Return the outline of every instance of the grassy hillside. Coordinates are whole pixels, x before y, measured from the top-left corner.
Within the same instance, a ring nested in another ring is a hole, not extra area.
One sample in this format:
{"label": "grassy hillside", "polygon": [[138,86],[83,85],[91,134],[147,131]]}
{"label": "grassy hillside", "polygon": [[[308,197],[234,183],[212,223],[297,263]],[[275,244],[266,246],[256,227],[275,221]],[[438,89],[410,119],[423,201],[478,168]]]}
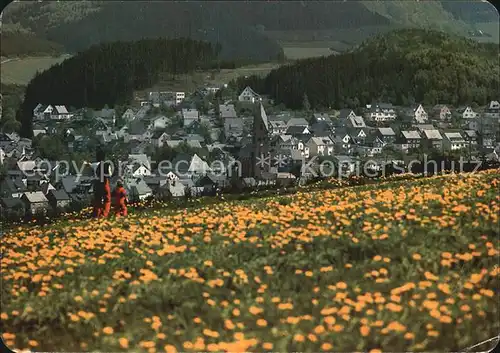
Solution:
{"label": "grassy hillside", "polygon": [[408,29],[386,33],[366,41],[352,52],[321,58],[314,58],[300,61],[274,70],[264,79],[249,78],[238,82],[239,89],[249,84],[259,92],[271,95],[277,102],[285,104],[292,108],[300,108],[305,92],[312,107],[335,108],[362,106],[378,100],[400,105],[408,105],[417,102],[430,105],[444,103],[456,106],[475,102],[480,105],[497,98],[499,83],[498,75],[499,67],[498,57],[499,53],[498,46],[494,44],[483,44],[460,37],[447,35],[441,32],[426,30]]}
{"label": "grassy hillside", "polygon": [[6,84],[27,85],[31,79],[33,79],[37,72],[41,72],[48,69],[54,65],[58,64],[65,60],[69,56],[60,56],[56,57],[48,56],[37,56],[35,57],[29,57],[16,59],[12,59],[1,64],[1,78],[2,84]]}
{"label": "grassy hillside", "polygon": [[495,294],[500,288],[498,264],[498,196],[499,170],[472,174],[440,176],[416,181],[393,182],[377,185],[307,193],[242,202],[233,202],[195,209],[151,213],[104,221],[81,221],[61,223],[50,228],[20,228],[2,235],[1,331],[5,343],[12,349],[29,349],[41,351],[228,351],[304,351],[458,351],[499,334],[499,304]]}
{"label": "grassy hillside", "polygon": [[61,44],[70,52],[86,49],[90,45],[105,41],[126,40],[135,40],[145,37],[169,36],[174,37],[185,36],[222,43],[224,49],[222,56],[226,58],[254,58],[258,52],[258,60],[273,58],[280,53],[275,40],[271,41],[263,34],[267,32],[328,31],[345,31],[345,39],[350,40],[349,31],[366,30],[370,36],[379,32],[368,30],[383,27],[390,29],[401,26],[438,29],[464,35],[475,29],[474,24],[499,21],[484,2],[476,1],[460,2],[430,1],[351,1],[337,2],[315,1],[294,1],[250,2],[246,1],[212,2],[208,5],[200,2],[128,2],[61,1],[24,4],[18,3],[9,5],[4,14],[4,22],[8,27],[14,25],[32,32],[38,36]]}
{"label": "grassy hillside", "polygon": [[13,57],[35,55],[59,55],[64,52],[64,47],[60,44],[41,38],[29,33],[21,32],[2,32],[1,37],[1,43],[0,52],[2,57]]}

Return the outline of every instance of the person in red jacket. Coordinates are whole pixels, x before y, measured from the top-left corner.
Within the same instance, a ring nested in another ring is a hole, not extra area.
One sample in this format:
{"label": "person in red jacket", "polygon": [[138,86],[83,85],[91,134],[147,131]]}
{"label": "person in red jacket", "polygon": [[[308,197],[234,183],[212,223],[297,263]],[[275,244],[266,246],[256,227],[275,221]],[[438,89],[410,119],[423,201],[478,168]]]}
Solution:
{"label": "person in red jacket", "polygon": [[119,181],[118,180],[116,189],[114,191],[116,210],[116,215],[119,216],[127,216],[127,202],[126,191],[121,181]]}
{"label": "person in red jacket", "polygon": [[98,218],[103,217],[108,217],[110,212],[111,204],[111,190],[110,185],[111,169],[109,163],[105,162],[105,155],[103,150],[98,149],[96,154],[96,158],[98,163],[95,173],[94,188],[94,216]]}

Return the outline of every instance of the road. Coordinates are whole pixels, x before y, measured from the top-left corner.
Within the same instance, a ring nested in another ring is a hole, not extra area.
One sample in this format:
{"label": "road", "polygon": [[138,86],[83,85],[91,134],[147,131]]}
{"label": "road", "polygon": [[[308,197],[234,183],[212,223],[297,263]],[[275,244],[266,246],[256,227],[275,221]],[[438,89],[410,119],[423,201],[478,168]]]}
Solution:
{"label": "road", "polygon": [[19,60],[19,58],[11,58],[3,60],[0,62],[0,64],[8,63],[7,62]]}

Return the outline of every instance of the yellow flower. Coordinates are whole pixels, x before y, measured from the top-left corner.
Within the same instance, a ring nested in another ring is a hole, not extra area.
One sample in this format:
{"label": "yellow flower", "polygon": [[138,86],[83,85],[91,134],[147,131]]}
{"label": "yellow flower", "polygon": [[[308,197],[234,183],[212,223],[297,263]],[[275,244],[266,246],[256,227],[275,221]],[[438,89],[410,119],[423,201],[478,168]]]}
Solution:
{"label": "yellow flower", "polygon": [[127,338],[121,337],[119,340],[119,344],[121,348],[126,349],[129,347],[129,342]]}
{"label": "yellow flower", "polygon": [[108,335],[112,335],[114,332],[113,328],[109,326],[105,327],[104,327],[102,331],[103,331],[104,334]]}

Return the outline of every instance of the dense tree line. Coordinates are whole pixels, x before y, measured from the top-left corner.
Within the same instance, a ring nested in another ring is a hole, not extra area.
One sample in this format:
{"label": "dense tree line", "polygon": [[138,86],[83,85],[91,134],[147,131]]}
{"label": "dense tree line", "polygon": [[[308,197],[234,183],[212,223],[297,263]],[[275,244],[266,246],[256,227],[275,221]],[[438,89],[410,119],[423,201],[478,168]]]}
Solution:
{"label": "dense tree line", "polygon": [[431,105],[439,103],[458,105],[476,103],[482,105],[493,99],[498,99],[499,79],[498,47],[493,44],[480,44],[463,38],[453,37],[440,32],[414,29],[396,31],[369,40],[352,52],[335,56],[307,59],[275,69],[264,78],[252,77],[237,80],[234,84],[241,90],[248,85],[261,94],[267,94],[274,98],[276,103],[283,103],[291,108],[301,108],[306,93],[311,107],[330,107],[335,108],[354,107],[367,104],[375,100],[384,101],[399,105],[405,105],[417,102]]}
{"label": "dense tree line", "polygon": [[18,113],[18,117],[22,125],[21,132],[22,136],[31,136],[33,110],[38,103],[71,106],[76,108],[87,107],[99,109],[107,104],[111,106],[125,104],[132,100],[134,90],[141,90],[156,84],[160,73],[182,74],[214,66],[220,47],[216,48],[209,43],[184,39],[167,40],[163,39],[148,39],[135,42],[119,42],[97,45],[66,60],[35,76],[26,88],[25,97]]}

